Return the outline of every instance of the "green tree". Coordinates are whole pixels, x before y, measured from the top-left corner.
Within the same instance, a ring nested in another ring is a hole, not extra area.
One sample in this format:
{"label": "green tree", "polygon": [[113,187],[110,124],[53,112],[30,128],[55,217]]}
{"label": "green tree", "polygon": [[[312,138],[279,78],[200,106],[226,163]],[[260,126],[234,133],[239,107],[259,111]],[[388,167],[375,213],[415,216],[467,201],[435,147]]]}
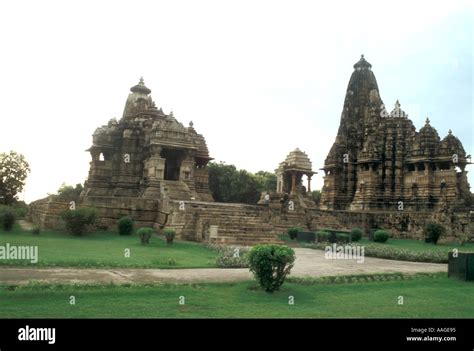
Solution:
{"label": "green tree", "polygon": [[26,179],[30,171],[29,165],[22,154],[12,151],[8,153],[0,153],[0,203],[11,205],[19,200],[18,199],[17,195],[23,190]]}
{"label": "green tree", "polygon": [[254,176],[257,182],[257,186],[260,193],[265,191],[269,192],[274,191],[276,190],[277,178],[275,174],[270,172],[264,171],[260,171],[254,174]]}
{"label": "green tree", "polygon": [[75,185],[75,187],[63,183],[59,189],[58,188],[57,195],[58,197],[63,200],[69,200],[78,201],[81,193],[83,190],[83,185],[79,183]]}
{"label": "green tree", "polygon": [[276,176],[270,172],[260,171],[254,174],[245,170],[239,170],[233,165],[227,165],[223,162],[219,163],[209,163],[209,186],[214,198],[218,202],[232,202],[254,204],[258,202],[262,191],[273,191],[276,187]]}
{"label": "green tree", "polygon": [[321,199],[321,191],[319,190],[315,190],[311,192],[311,196],[313,201],[317,204],[319,204]]}

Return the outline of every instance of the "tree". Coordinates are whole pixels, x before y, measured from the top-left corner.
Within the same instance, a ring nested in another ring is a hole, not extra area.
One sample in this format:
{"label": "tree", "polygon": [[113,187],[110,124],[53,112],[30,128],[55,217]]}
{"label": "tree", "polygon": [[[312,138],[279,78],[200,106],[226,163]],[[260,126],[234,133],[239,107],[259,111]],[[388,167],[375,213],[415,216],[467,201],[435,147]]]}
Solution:
{"label": "tree", "polygon": [[18,200],[17,194],[23,190],[27,176],[30,171],[29,165],[22,154],[12,151],[8,153],[0,153],[0,203],[7,205],[11,205]]}
{"label": "tree", "polygon": [[71,201],[71,200],[76,201],[78,201],[81,193],[83,190],[83,185],[79,183],[75,185],[75,187],[63,183],[57,192],[57,195],[59,199]]}
{"label": "tree", "polygon": [[311,196],[313,201],[317,204],[319,204],[321,199],[321,191],[319,190],[315,190],[311,192]]}
{"label": "tree", "polygon": [[258,202],[262,191],[272,191],[276,189],[276,175],[265,171],[259,171],[255,175],[245,170],[239,170],[233,165],[227,165],[222,162],[220,163],[209,163],[209,186],[214,198],[218,202],[232,202],[254,204]]}
{"label": "tree", "polygon": [[276,189],[277,179],[276,174],[265,171],[260,171],[254,174],[254,176],[257,182],[257,185],[259,192],[264,192],[264,191],[268,192],[275,191]]}

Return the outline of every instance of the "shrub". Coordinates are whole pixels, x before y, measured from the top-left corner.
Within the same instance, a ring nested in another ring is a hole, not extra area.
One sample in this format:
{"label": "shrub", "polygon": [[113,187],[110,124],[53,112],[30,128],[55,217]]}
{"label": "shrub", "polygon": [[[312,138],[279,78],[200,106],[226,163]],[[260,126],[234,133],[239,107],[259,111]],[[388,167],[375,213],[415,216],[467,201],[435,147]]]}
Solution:
{"label": "shrub", "polygon": [[81,235],[86,230],[87,226],[94,224],[97,218],[96,210],[91,208],[80,208],[78,209],[65,211],[62,215],[63,220],[66,222],[66,228],[69,233],[76,235]]}
{"label": "shrub", "polygon": [[388,240],[389,236],[389,234],[384,230],[376,230],[374,234],[374,241],[377,242],[384,243]]}
{"label": "shrub", "polygon": [[302,229],[298,227],[292,227],[288,229],[287,232],[291,240],[292,240],[296,239],[298,231],[302,231]]}
{"label": "shrub", "polygon": [[337,242],[344,243],[348,243],[350,240],[350,236],[349,234],[341,233],[336,233],[336,238]]}
{"label": "shrub", "polygon": [[0,224],[3,230],[8,231],[12,229],[16,219],[15,212],[11,207],[6,206],[2,206],[0,209]]}
{"label": "shrub", "polygon": [[151,237],[154,232],[154,229],[150,228],[142,228],[138,229],[137,233],[140,239],[142,244],[148,244]]}
{"label": "shrub", "polygon": [[167,244],[172,244],[174,239],[176,235],[175,231],[172,229],[164,229],[163,233],[166,239]]}
{"label": "shrub", "polygon": [[[373,243],[364,245],[364,255],[367,257],[376,257],[380,258],[404,261],[421,262],[444,263],[448,263],[448,256],[446,252],[440,251],[415,251],[388,246],[383,246]],[[321,243],[309,245],[305,247],[322,250],[325,250],[327,244]]]}
{"label": "shrub", "polygon": [[222,247],[218,248],[218,255],[216,261],[216,265],[220,268],[246,268],[249,266],[248,257],[249,250],[248,248],[233,246],[228,246],[226,247]]}
{"label": "shrub", "polygon": [[438,241],[440,237],[446,233],[446,230],[444,226],[438,223],[434,222],[430,222],[426,224],[424,228],[424,232],[425,236],[427,236],[433,244],[437,244]]}
{"label": "shrub", "polygon": [[329,233],[325,231],[318,231],[316,234],[318,243],[319,242],[327,242],[329,239]]}
{"label": "shrub", "polygon": [[316,238],[316,236],[314,232],[305,232],[301,231],[297,233],[297,238],[296,236],[297,241],[308,242],[315,242]]}
{"label": "shrub", "polygon": [[134,220],[130,217],[128,216],[124,216],[118,220],[117,224],[120,236],[121,235],[131,235],[133,231],[134,224]]}
{"label": "shrub", "polygon": [[16,209],[15,207],[16,216],[19,218],[25,218],[28,212],[28,209],[24,207],[17,207]]}
{"label": "shrub", "polygon": [[39,235],[41,231],[40,227],[36,225],[31,229],[31,233],[35,235]]}
{"label": "shrub", "polygon": [[272,292],[279,289],[286,277],[290,272],[294,264],[295,258],[295,254],[293,250],[287,246],[279,245],[266,244],[262,245],[257,245],[253,247],[249,254],[249,262],[250,270],[254,275],[261,287],[265,289],[268,292]]}
{"label": "shrub", "polygon": [[362,229],[358,228],[353,228],[350,233],[351,237],[351,241],[358,242],[362,237],[363,232]]}

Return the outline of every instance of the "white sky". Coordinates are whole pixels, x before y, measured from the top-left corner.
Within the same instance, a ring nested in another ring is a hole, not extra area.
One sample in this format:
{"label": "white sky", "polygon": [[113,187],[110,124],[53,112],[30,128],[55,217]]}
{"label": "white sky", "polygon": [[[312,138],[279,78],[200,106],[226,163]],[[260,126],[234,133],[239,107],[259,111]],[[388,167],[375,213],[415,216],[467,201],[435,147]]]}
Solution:
{"label": "white sky", "polygon": [[[383,100],[390,108],[397,98],[419,129],[428,115],[442,138],[450,127],[461,140],[467,152],[474,154],[472,75],[473,62],[472,35],[473,10],[470,1],[454,1],[439,3],[431,1],[351,1],[203,1],[20,1],[0,2],[0,151],[15,150],[25,155],[32,169],[23,198],[29,202],[56,191],[62,182],[73,184],[85,181],[91,156],[84,151],[91,145],[93,131],[113,117],[120,118],[130,88],[143,75],[157,105],[167,113],[172,109],[176,118],[186,126],[191,119],[197,131],[205,135],[211,155],[216,159],[254,172],[260,170],[273,171],[292,149],[299,147],[310,156],[315,170],[321,167],[336,135],[345,92],[354,64],[362,53],[373,66]],[[313,189],[322,187],[322,176],[318,173],[313,182]]]}

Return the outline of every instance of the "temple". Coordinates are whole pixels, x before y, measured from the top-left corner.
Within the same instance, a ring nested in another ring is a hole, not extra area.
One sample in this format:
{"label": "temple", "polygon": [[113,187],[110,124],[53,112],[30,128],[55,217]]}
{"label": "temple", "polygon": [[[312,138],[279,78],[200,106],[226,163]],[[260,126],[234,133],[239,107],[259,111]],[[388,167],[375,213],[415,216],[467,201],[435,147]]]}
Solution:
{"label": "temple", "polygon": [[96,196],[135,197],[154,199],[166,198],[176,200],[194,200],[213,201],[212,196],[209,190],[207,164],[211,160],[205,140],[202,135],[197,133],[191,121],[187,128],[177,121],[172,112],[167,115],[157,108],[150,95],[151,91],[145,85],[142,78],[139,83],[132,87],[126,102],[122,118],[118,121],[112,118],[108,124],[96,129],[93,135],[93,144],[88,150],[92,157],[89,174],[82,197],[84,198]]}
{"label": "temple", "polygon": [[[468,236],[473,240],[474,216],[466,168],[471,162],[459,139],[450,130],[442,140],[427,118],[424,126],[418,132],[398,101],[390,113],[385,109],[371,65],[362,57],[355,65],[348,85],[337,136],[324,162],[324,184],[319,205],[315,203],[311,194],[312,164],[307,154],[299,149],[292,150],[275,171],[277,179],[276,189],[262,193],[260,201],[256,205],[214,202],[209,188],[208,163],[211,159],[204,137],[196,131],[192,122],[186,127],[175,118],[172,112],[166,114],[155,105],[143,80],[131,88],[120,120],[113,119],[93,133],[89,174],[77,206],[96,208],[98,217],[97,228],[116,230],[118,219],[124,216],[133,217],[136,227],[152,227],[159,231],[164,228],[173,228],[178,239],[225,244],[253,245],[259,243],[281,242],[280,235],[292,226],[312,231],[328,228],[346,231],[356,227],[363,228],[367,236],[378,228],[388,229],[394,238],[423,238],[423,228],[428,221],[437,221],[447,228],[446,240],[458,240]],[[29,218],[41,227],[65,229],[61,214],[70,209],[70,202],[53,195],[30,204]]]}
{"label": "temple", "polygon": [[432,127],[427,117],[425,124],[418,132],[397,100],[391,113],[387,112],[381,99],[376,79],[371,66],[362,55],[361,59],[356,63],[347,88],[339,129],[334,143],[325,161],[323,169],[325,173],[321,205],[321,209],[342,210],[384,210],[391,211],[402,210],[423,211],[455,206],[461,206],[470,195],[466,167],[470,161],[460,141],[451,131],[441,140],[436,129]]}

